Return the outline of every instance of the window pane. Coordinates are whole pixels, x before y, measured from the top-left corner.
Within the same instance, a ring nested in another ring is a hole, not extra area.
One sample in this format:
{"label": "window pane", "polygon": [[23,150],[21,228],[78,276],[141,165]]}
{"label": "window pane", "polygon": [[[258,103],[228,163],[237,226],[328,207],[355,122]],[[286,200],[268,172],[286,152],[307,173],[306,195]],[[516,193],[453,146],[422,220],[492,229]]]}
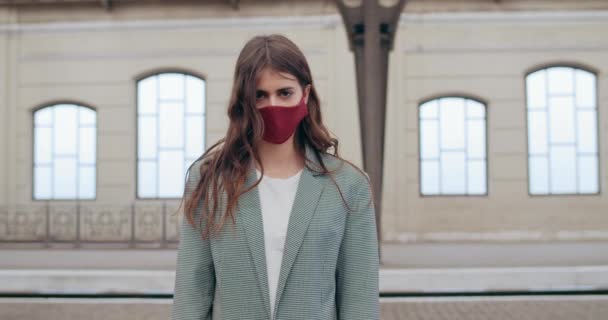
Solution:
{"label": "window pane", "polygon": [[440,106],[441,140],[441,147],[453,149],[456,148],[464,148],[465,139],[464,128],[464,100],[461,98],[442,98]]}
{"label": "window pane", "polygon": [[530,167],[529,171],[530,194],[545,194],[549,192],[549,179],[548,158],[543,156],[542,157],[538,157],[530,157],[529,162]]}
{"label": "window pane", "polygon": [[159,97],[162,100],[184,100],[184,90],[185,80],[183,74],[173,73],[158,74],[160,94]]}
{"label": "window pane", "polygon": [[540,154],[542,155],[547,154],[548,150],[547,132],[548,132],[546,117],[547,117],[546,112],[542,111],[529,111],[528,114],[528,146],[530,154]]}
{"label": "window pane", "polygon": [[186,81],[186,111],[189,113],[195,113],[202,114],[204,111],[204,94],[205,90],[204,87],[204,82],[200,79],[191,76],[187,76]]}
{"label": "window pane", "polygon": [[484,160],[475,160],[473,161],[469,161],[468,173],[468,177],[467,181],[468,185],[468,194],[486,194],[486,169]]}
{"label": "window pane", "polygon": [[183,191],[184,191],[183,187],[185,187],[185,181],[186,177],[185,176],[187,171],[190,166],[194,161],[195,160],[188,159],[184,161],[184,176],[181,183],[182,188],[180,188],[180,195],[183,195]]}
{"label": "window pane", "polygon": [[137,98],[138,102],[138,114],[156,114],[157,110],[157,103],[158,97],[157,88],[158,84],[156,75],[148,78],[138,81],[138,94]]}
{"label": "window pane", "polygon": [[181,196],[181,190],[183,190],[183,178],[185,177],[185,173],[183,167],[184,156],[183,151],[159,151],[159,192],[161,197],[177,197]]}
{"label": "window pane", "polygon": [[484,105],[474,100],[468,99],[466,100],[467,110],[467,117],[470,118],[485,118],[485,109]]}
{"label": "window pane", "polygon": [[551,193],[572,193],[576,192],[576,155],[574,146],[553,146],[551,152],[550,164],[551,174]]}
{"label": "window pane", "polygon": [[177,103],[161,103],[160,106],[159,129],[160,138],[159,142],[161,148],[167,147],[171,148],[183,148],[184,124],[183,104]]}
{"label": "window pane", "polygon": [[94,166],[81,166],[79,169],[79,197],[82,199],[94,199],[95,195],[96,175]]}
{"label": "window pane", "polygon": [[485,120],[469,120],[467,128],[468,134],[467,148],[468,152],[468,156],[474,158],[485,158],[486,151],[485,148]]}
{"label": "window pane", "polygon": [[546,97],[547,93],[546,88],[546,72],[543,70],[532,73],[526,77],[526,83],[527,105],[529,109],[545,109],[547,105]]}
{"label": "window pane", "polygon": [[596,115],[595,111],[589,111],[578,111],[577,116],[577,126],[578,152],[589,152],[593,153],[597,152],[597,128],[596,124],[597,122]]}
{"label": "window pane", "polygon": [[96,124],[96,113],[95,111],[85,107],[79,107],[78,109],[80,125],[83,126],[95,126]]}
{"label": "window pane", "polygon": [[77,163],[75,157],[57,157],[54,162],[53,181],[54,197],[58,199],[69,199],[77,197]]}
{"label": "window pane", "polygon": [[548,69],[549,93],[552,94],[573,94],[573,69],[568,67],[553,67]]}
{"label": "window pane", "polygon": [[157,149],[157,117],[153,116],[140,116],[138,120],[138,150],[139,158],[146,159],[154,159],[156,155]]}
{"label": "window pane", "polygon": [[421,132],[420,142],[421,144],[421,155],[423,159],[436,158],[439,156],[438,126],[438,120],[420,120]]}
{"label": "window pane", "polygon": [[79,161],[83,164],[95,164],[96,152],[96,127],[85,127],[80,129],[79,144],[80,144],[79,153]]}
{"label": "window pane", "polygon": [[438,118],[438,111],[439,107],[438,106],[439,104],[437,99],[433,100],[425,103],[421,105],[419,110],[420,114],[420,119],[434,119]]}
{"label": "window pane", "polygon": [[550,100],[550,113],[549,111],[551,142],[554,143],[558,143],[575,142],[575,134],[574,121],[575,117],[573,101],[573,97],[567,96],[569,97],[551,97]]}
{"label": "window pane", "polygon": [[34,155],[34,159],[35,163],[40,164],[50,164],[52,161],[52,153],[51,146],[52,148],[53,128],[39,127],[41,128],[35,128],[35,133],[34,131],[35,138],[34,142],[35,146]]}
{"label": "window pane", "polygon": [[52,196],[52,168],[46,166],[34,167],[34,199],[50,199]]}
{"label": "window pane", "polygon": [[156,163],[155,161],[138,161],[138,197],[157,197],[157,177],[158,175]]}
{"label": "window pane", "polygon": [[588,156],[579,156],[579,170],[578,174],[579,182],[579,192],[584,193],[597,193],[599,190],[599,183],[598,179],[599,175],[598,164],[597,156],[593,155]]}
{"label": "window pane", "polygon": [[464,152],[442,152],[441,157],[441,191],[445,194],[461,194],[465,193],[465,156]]}
{"label": "window pane", "polygon": [[204,120],[203,116],[188,116],[186,122],[187,137],[186,142],[186,157],[191,158],[198,158],[204,151],[204,138],[203,134],[204,124]]}
{"label": "window pane", "polygon": [[578,108],[596,108],[596,76],[589,72],[582,70],[576,70],[576,90],[575,94],[576,98],[576,103]]}
{"label": "window pane", "polygon": [[424,160],[421,164],[421,193],[426,195],[431,194],[439,194],[439,165],[438,161],[434,160]]}
{"label": "window pane", "polygon": [[77,149],[77,145],[76,141],[78,132],[77,129],[78,124],[77,111],[76,107],[72,105],[62,105],[54,107],[55,112],[54,123],[54,133],[55,141],[54,139],[55,153],[58,155],[76,155]]}
{"label": "window pane", "polygon": [[51,126],[53,123],[53,109],[48,107],[46,107],[36,111],[34,115],[34,122],[35,126]]}

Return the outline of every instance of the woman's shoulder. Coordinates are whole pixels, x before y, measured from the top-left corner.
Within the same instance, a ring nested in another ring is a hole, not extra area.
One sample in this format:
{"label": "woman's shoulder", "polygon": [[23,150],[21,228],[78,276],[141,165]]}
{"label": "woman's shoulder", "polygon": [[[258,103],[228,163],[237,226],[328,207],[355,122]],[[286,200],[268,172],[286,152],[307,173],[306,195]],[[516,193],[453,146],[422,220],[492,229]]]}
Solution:
{"label": "woman's shoulder", "polygon": [[211,153],[204,154],[192,162],[187,171],[188,176],[190,177],[188,181],[197,182],[201,177],[203,172],[208,169],[211,165],[212,161],[212,156],[213,152]]}
{"label": "woman's shoulder", "polygon": [[357,189],[362,186],[369,184],[369,176],[367,172],[355,164],[348,160],[343,158],[337,157],[331,154],[323,154],[323,159],[329,171],[334,171],[334,176],[336,180],[347,187],[351,190]]}
{"label": "woman's shoulder", "polygon": [[208,159],[204,158],[202,157],[204,156],[201,156],[195,160],[190,166],[188,170],[189,175],[191,175],[195,178],[199,178],[200,176],[201,168],[203,168],[208,165]]}

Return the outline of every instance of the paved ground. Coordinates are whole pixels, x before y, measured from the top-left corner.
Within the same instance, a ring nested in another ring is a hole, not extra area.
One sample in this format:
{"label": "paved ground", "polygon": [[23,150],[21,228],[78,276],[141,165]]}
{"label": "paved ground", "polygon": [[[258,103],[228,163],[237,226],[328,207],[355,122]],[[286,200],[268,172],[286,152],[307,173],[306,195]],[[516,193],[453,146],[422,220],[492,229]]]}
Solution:
{"label": "paved ground", "polygon": [[520,297],[490,297],[442,298],[403,298],[383,299],[381,306],[382,319],[425,320],[485,320],[489,319],[497,320],[608,320],[608,296],[522,296]]}
{"label": "paved ground", "polygon": [[[608,296],[577,296],[529,296],[507,297],[457,297],[435,298],[381,298],[381,320],[537,320],[608,320]],[[38,319],[51,320],[57,319],[118,320],[167,320],[170,316],[171,299],[33,299],[9,298],[0,300],[0,320],[34,320]]]}

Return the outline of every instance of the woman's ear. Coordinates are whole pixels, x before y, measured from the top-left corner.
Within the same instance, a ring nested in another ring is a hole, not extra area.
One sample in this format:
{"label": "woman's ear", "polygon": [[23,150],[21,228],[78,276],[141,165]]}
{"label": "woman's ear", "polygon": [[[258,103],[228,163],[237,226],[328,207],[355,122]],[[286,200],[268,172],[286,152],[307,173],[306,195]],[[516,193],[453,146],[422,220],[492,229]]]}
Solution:
{"label": "woman's ear", "polygon": [[308,100],[311,88],[311,84],[307,84],[305,88],[304,89],[304,96],[305,104],[309,103],[308,102]]}

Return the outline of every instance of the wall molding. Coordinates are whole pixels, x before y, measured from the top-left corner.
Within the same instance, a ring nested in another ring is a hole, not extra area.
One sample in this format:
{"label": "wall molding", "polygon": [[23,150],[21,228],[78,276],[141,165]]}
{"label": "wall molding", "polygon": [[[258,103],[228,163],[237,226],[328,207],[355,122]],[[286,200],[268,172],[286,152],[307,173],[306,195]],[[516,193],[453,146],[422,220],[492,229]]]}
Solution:
{"label": "wall molding", "polygon": [[[270,30],[286,26],[293,26],[317,29],[318,28],[334,28],[342,24],[340,15],[335,14],[327,15],[235,17],[188,19],[180,19],[162,20],[158,19],[114,21],[105,20],[100,21],[58,22],[30,23],[13,23],[0,25],[0,34],[5,33],[53,33],[83,31],[114,31],[139,30],[202,29],[227,28],[231,29],[240,28]],[[549,22],[606,22],[608,18],[608,10],[581,10],[577,11],[477,11],[451,12],[421,13],[403,13],[400,18],[400,25],[411,23],[469,23],[526,22],[534,23]]]}
{"label": "wall molding", "polygon": [[416,13],[406,13],[401,15],[400,24],[413,23],[466,23],[470,22],[481,23],[516,22],[528,22],[532,23],[555,22],[606,22],[608,18],[608,10],[583,10],[571,11],[573,10],[548,11],[544,10],[540,11],[527,10],[525,11],[479,11],[457,12]]}
{"label": "wall molding", "polygon": [[162,31],[185,29],[213,29],[217,28],[236,29],[242,28],[251,29],[263,29],[272,30],[278,27],[293,26],[317,29],[320,28],[334,28],[337,24],[341,22],[338,15],[312,15],[310,16],[271,16],[249,17],[206,18],[196,19],[182,19],[160,20],[156,19],[144,20],[106,21],[53,22],[45,23],[37,23],[15,24],[0,25],[0,33],[52,33],[82,31],[112,31],[143,30]]}

